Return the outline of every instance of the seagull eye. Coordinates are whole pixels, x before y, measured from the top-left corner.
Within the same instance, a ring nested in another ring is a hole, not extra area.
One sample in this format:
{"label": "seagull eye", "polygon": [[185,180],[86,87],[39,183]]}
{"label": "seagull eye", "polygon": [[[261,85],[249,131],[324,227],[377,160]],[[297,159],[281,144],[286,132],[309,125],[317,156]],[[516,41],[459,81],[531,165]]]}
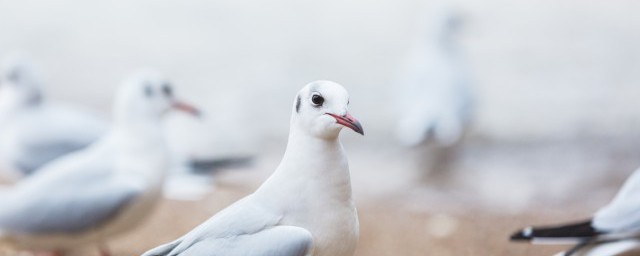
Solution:
{"label": "seagull eye", "polygon": [[322,106],[322,105],[324,102],[324,98],[318,94],[314,94],[313,96],[312,94],[312,100],[311,98],[312,103],[316,106]]}
{"label": "seagull eye", "polygon": [[162,86],[162,90],[165,96],[170,97],[174,96],[173,95],[173,91],[171,86],[169,85],[171,84],[165,84]]}

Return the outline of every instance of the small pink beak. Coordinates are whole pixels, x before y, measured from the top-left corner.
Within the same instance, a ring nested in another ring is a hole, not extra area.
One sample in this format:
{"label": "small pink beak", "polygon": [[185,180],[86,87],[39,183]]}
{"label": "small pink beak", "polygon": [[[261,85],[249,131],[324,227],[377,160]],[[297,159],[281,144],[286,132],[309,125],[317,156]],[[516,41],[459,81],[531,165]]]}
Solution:
{"label": "small pink beak", "polygon": [[342,116],[330,113],[325,113],[335,118],[337,122],[337,123],[349,128],[362,135],[364,135],[364,132],[360,122],[348,113]]}
{"label": "small pink beak", "polygon": [[201,114],[200,110],[199,110],[193,106],[187,103],[182,102],[175,100],[177,101],[173,101],[172,106],[174,109],[185,112],[194,116],[199,117],[201,116]]}

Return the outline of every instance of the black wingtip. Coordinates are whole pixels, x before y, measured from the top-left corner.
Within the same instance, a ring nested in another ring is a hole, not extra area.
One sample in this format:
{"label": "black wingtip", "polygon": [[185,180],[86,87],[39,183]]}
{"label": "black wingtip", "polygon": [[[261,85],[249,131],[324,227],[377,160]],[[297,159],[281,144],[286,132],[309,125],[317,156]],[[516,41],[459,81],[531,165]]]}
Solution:
{"label": "black wingtip", "polygon": [[252,164],[254,160],[254,156],[238,156],[236,157],[231,157],[215,159],[201,160],[197,160],[193,159],[188,162],[188,166],[191,168],[194,173],[199,174],[216,172],[222,169],[228,169],[239,168],[248,166]]}
{"label": "black wingtip", "polygon": [[600,235],[602,233],[593,228],[591,220],[563,225],[546,227],[539,227],[535,228],[531,227],[526,228],[521,231],[514,233],[510,238],[511,241],[529,241],[536,238],[545,238],[550,239],[559,238],[557,239],[566,238],[572,238],[585,239]]}

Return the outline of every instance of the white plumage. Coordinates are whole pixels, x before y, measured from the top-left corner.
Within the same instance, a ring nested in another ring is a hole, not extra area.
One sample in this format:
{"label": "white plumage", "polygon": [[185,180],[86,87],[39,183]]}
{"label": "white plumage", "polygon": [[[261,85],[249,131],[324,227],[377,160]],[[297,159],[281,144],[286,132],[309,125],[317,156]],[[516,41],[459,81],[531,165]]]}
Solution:
{"label": "white plumage", "polygon": [[347,113],[348,95],[343,87],[335,83],[327,81],[317,81],[307,85],[298,94],[294,102],[289,138],[286,151],[280,164],[272,175],[252,194],[231,205],[179,239],[146,252],[144,256],[159,255],[281,255],[310,255],[337,256],[352,255],[355,249],[359,232],[357,213],[351,194],[350,176],[346,157],[338,136],[341,128],[346,126],[362,134],[362,126]]}
{"label": "white plumage", "polygon": [[629,177],[621,189],[610,203],[596,212],[593,219],[593,225],[596,229],[608,232],[615,232],[634,231],[640,233],[640,167]]}
{"label": "white plumage", "polygon": [[0,195],[0,242],[21,249],[52,251],[61,252],[81,245],[94,244],[101,246],[110,237],[135,227],[151,210],[160,196],[168,159],[161,122],[165,112],[172,108],[180,108],[195,113],[194,109],[174,99],[171,88],[164,78],[154,72],[149,71],[140,73],[126,82],[117,95],[114,110],[114,123],[109,133],[86,149],[63,157],[48,164],[32,176],[23,180],[14,187],[3,190]]}

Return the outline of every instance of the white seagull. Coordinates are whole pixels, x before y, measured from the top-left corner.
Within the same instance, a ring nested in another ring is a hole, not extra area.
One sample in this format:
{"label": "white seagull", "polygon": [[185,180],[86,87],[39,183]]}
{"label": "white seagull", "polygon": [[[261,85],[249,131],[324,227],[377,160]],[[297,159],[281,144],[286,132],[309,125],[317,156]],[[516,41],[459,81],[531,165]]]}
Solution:
{"label": "white seagull", "polygon": [[160,196],[166,169],[168,157],[162,130],[162,118],[168,110],[175,108],[198,114],[194,108],[175,99],[171,87],[161,75],[151,71],[147,71],[138,74],[126,82],[118,93],[114,107],[114,123],[109,133],[87,148],[59,159],[47,165],[33,175],[14,186],[0,192],[0,244],[7,244],[19,250],[48,251],[58,254],[81,245],[98,245],[102,255],[108,255],[104,244],[106,239],[135,227],[151,210]]}
{"label": "white seagull", "polygon": [[0,167],[5,177],[14,180],[30,174],[45,164],[59,157],[86,147],[108,131],[108,123],[97,117],[97,115],[89,111],[78,107],[59,104],[46,100],[42,88],[43,84],[37,70],[23,55],[15,53],[4,59],[0,72]]}
{"label": "white seagull", "polygon": [[590,219],[582,221],[548,227],[529,227],[517,232],[511,236],[511,241],[527,241],[533,243],[563,243],[576,244],[576,246],[562,255],[568,256],[583,249],[588,247],[595,248],[594,245],[600,245],[629,240],[636,240],[640,239],[640,169],[637,169],[627,180],[622,188],[610,203],[596,212],[594,216]]}
{"label": "white seagull", "polygon": [[339,84],[328,81],[316,81],[305,86],[297,95],[294,101],[287,147],[283,159],[273,174],[252,194],[238,201],[220,212],[190,232],[174,241],[151,250],[142,255],[149,256],[189,255],[193,256],[216,255],[276,255],[281,256],[304,255],[317,255],[336,256],[353,255],[359,235],[359,227],[356,209],[351,194],[350,175],[346,156],[338,138],[340,130],[345,126],[361,134],[363,130],[359,122],[347,112],[349,96],[346,90]]}
{"label": "white seagull", "polygon": [[416,33],[419,37],[410,51],[407,59],[396,81],[397,101],[401,113],[396,130],[396,134],[400,143],[406,146],[413,146],[432,141],[441,146],[450,146],[459,141],[467,128],[471,117],[472,107],[472,95],[469,85],[469,76],[462,59],[460,50],[455,39],[460,23],[459,17],[451,9],[444,7],[434,8],[430,15],[423,15],[429,19],[421,22],[429,26],[419,26],[422,31]]}

